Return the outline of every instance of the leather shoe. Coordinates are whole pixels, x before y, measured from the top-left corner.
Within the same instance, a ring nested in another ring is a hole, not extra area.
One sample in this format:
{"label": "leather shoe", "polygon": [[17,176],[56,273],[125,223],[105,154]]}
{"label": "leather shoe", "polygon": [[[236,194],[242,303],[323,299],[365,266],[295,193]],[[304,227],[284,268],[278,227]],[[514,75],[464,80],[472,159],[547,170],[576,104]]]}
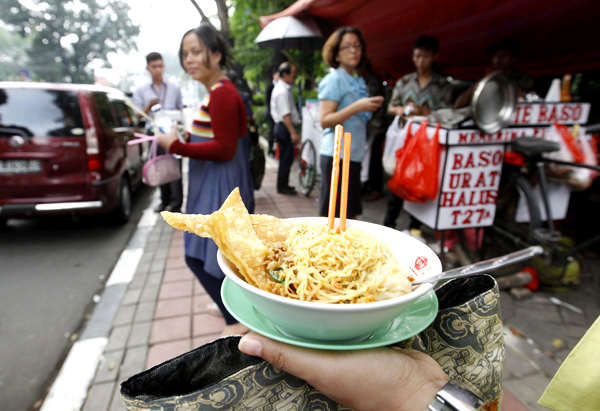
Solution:
{"label": "leather shoe", "polygon": [[277,189],[278,194],[291,195],[296,195],[297,193],[297,191],[292,187],[286,187],[281,189]]}
{"label": "leather shoe", "polygon": [[181,211],[181,206],[167,205],[164,209],[164,211],[167,211],[175,213],[180,213]]}
{"label": "leather shoe", "polygon": [[164,203],[160,203],[154,210],[155,212],[159,213],[166,210],[168,206],[168,205]]}

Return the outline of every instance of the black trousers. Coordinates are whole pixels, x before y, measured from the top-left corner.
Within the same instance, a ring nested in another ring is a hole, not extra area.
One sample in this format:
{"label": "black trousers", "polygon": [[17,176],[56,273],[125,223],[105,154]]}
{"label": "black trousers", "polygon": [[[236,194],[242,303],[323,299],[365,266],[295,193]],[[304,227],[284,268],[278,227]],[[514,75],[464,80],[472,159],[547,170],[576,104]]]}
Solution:
{"label": "black trousers", "polygon": [[274,133],[276,138],[279,143],[279,164],[277,182],[277,189],[284,189],[289,187],[289,175],[294,159],[294,148],[289,131],[283,122],[275,123]]}
{"label": "black trousers", "polygon": [[223,315],[227,325],[235,324],[238,322],[226,309],[221,298],[221,287],[224,279],[217,279],[205,271],[203,267],[204,265],[203,261],[198,259],[193,258],[186,255],[185,257],[186,263],[195,275],[210,296],[219,308]]}
{"label": "black trousers", "polygon": [[[396,195],[390,191],[388,197],[388,203],[386,213],[383,224],[384,226],[396,229],[396,222],[402,210],[404,200]],[[421,222],[412,216],[410,217],[409,229],[419,229],[421,226]]]}
{"label": "black trousers", "polygon": [[[183,198],[182,178],[160,186],[161,198],[161,203],[166,205],[170,205],[173,209],[173,211],[179,212],[182,206]],[[160,155],[166,154],[166,150],[161,146],[157,144],[157,156]],[[179,166],[181,172],[181,160],[179,160]]]}
{"label": "black trousers", "polygon": [[268,127],[268,153],[274,153],[275,151],[275,145],[276,143],[274,129],[275,124],[274,121],[271,116],[270,113],[267,113],[266,116]]}

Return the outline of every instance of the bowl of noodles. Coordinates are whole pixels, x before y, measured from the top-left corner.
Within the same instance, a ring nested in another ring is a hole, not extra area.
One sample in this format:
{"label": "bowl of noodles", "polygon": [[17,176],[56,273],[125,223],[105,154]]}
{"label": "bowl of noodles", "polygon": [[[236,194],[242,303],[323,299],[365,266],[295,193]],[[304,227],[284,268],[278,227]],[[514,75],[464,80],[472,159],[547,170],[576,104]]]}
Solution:
{"label": "bowl of noodles", "polygon": [[[423,243],[399,231],[371,223],[347,219],[347,230],[343,233],[330,232],[325,218],[312,218],[293,218],[285,220],[296,225],[285,242],[267,265],[267,273],[276,280],[264,290],[250,284],[240,276],[237,267],[219,251],[218,262],[225,275],[238,287],[254,308],[286,336],[316,341],[326,341],[340,343],[352,343],[366,340],[378,330],[385,327],[405,312],[414,302],[432,289],[434,284],[423,284],[413,288],[408,278],[415,270],[431,274],[443,271],[436,254]],[[282,249],[291,251],[289,256]]]}
{"label": "bowl of noodles", "polygon": [[399,231],[375,224],[356,220],[347,220],[347,230],[329,229],[326,218],[320,217],[280,219],[265,215],[249,215],[238,193],[235,189],[219,210],[209,215],[190,215],[162,212],[163,217],[172,227],[193,232],[200,236],[212,238],[219,247],[217,258],[219,266],[243,298],[247,299],[252,309],[270,322],[284,335],[305,340],[347,343],[364,341],[376,332],[399,319],[415,302],[433,289],[433,284],[411,285],[411,277],[435,275],[442,272],[441,262],[435,253],[423,243]]}

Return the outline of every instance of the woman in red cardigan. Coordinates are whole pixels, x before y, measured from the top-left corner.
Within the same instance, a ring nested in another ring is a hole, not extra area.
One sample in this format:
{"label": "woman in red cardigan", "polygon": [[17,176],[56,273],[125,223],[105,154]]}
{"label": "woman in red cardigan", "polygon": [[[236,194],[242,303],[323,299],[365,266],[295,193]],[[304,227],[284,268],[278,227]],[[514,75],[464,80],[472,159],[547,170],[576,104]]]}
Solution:
{"label": "woman in red cardigan", "polygon": [[[180,48],[180,60],[183,68],[193,79],[201,82],[208,91],[199,110],[195,114],[188,142],[184,143],[178,140],[174,130],[168,134],[157,133],[158,143],[173,153],[189,157],[189,181],[186,213],[191,214],[210,214],[218,209],[233,189],[239,186],[242,199],[251,214],[254,210],[254,197],[249,162],[249,143],[247,135],[247,123],[245,106],[241,97],[232,83],[223,73],[231,61],[231,54],[226,41],[216,29],[204,22],[198,28],[188,31],[183,37]],[[192,233],[185,233],[185,254],[186,262],[221,311],[227,323],[222,335],[241,334],[250,331],[236,321],[225,308],[219,294],[224,276],[216,261],[217,247],[213,240],[199,237]]]}

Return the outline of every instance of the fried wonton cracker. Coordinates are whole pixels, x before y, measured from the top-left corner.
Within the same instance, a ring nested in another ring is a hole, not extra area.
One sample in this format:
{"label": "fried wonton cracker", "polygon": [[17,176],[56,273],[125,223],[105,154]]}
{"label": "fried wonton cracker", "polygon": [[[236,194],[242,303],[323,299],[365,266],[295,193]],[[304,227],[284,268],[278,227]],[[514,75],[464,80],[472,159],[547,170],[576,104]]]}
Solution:
{"label": "fried wonton cracker", "polygon": [[287,221],[268,215],[251,215],[252,225],[259,239],[268,247],[276,243],[285,241],[289,235],[290,231],[294,227],[294,223]]}
{"label": "fried wonton cracker", "polygon": [[247,282],[261,289],[266,290],[269,278],[264,269],[265,259],[270,253],[269,249],[258,237],[254,230],[250,216],[241,198],[237,187],[231,193],[219,210],[208,216],[200,215],[188,215],[165,212],[160,213],[166,221],[175,228],[187,230],[203,237],[209,237],[213,239],[221,251],[237,268]]}

